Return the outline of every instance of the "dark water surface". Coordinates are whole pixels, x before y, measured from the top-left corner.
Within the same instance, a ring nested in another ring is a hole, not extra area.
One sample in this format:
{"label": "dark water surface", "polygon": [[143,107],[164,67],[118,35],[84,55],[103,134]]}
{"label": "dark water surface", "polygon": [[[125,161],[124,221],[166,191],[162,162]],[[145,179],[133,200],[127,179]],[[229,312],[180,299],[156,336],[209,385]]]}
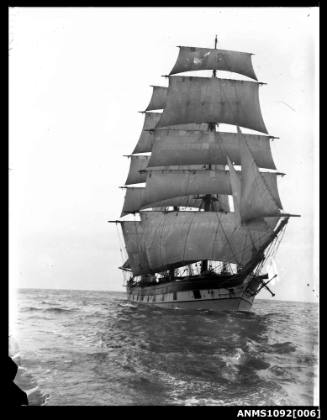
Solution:
{"label": "dark water surface", "polygon": [[273,300],[256,300],[251,313],[231,312],[217,313],[206,311],[172,310],[127,303],[124,293],[115,292],[23,289],[18,292],[18,319],[15,337],[20,349],[21,363],[24,369],[36,379],[42,393],[49,395],[46,404],[51,405],[313,405],[314,398],[318,359],[318,305],[313,303],[288,302]]}

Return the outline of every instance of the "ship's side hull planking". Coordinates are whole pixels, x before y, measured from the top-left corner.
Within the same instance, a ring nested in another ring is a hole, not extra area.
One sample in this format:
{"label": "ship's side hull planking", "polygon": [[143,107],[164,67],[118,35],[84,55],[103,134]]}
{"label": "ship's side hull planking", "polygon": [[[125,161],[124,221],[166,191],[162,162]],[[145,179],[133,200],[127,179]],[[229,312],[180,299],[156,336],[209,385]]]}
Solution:
{"label": "ship's side hull planking", "polygon": [[199,284],[199,282],[193,281],[177,281],[161,284],[141,287],[139,286],[127,287],[127,297],[129,301],[136,303],[149,304],[164,308],[177,309],[207,309],[215,311],[233,310],[236,311],[250,311],[253,303],[256,292],[261,283],[260,279],[252,275],[248,275],[242,283],[231,287],[219,285],[219,282],[210,279],[206,279]]}

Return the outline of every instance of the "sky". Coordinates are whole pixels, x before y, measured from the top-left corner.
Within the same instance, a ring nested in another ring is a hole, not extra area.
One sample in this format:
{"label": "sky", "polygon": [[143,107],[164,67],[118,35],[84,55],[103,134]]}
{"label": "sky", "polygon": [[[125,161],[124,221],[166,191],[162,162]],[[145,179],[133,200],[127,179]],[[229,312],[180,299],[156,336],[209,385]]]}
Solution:
{"label": "sky", "polygon": [[[271,287],[279,300],[318,301],[318,234],[319,230],[318,127],[318,8],[24,8],[9,8],[9,288],[37,288],[111,290],[124,290],[122,273],[117,267],[123,262],[116,225],[106,221],[118,219],[123,205],[124,191],[118,187],[123,185],[128,172],[129,160],[122,155],[131,153],[141,133],[144,116],[137,112],[147,107],[152,91],[151,85],[167,86],[168,81],[160,75],[169,73],[177,58],[179,45],[213,48],[214,36],[218,34],[218,48],[254,53],[253,64],[259,80],[268,84],[260,87],[260,100],[263,117],[270,134],[280,138],[272,142],[272,153],[278,170],[287,174],[279,180],[279,192],[285,211],[302,215],[291,219],[275,259],[279,278]],[[258,298],[270,298],[269,294],[262,290]]]}

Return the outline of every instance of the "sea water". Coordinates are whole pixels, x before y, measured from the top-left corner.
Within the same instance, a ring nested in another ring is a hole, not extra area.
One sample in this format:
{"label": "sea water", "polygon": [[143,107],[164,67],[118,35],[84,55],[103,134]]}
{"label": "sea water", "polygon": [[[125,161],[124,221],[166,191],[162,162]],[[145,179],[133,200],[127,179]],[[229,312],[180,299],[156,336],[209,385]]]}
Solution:
{"label": "sea water", "polygon": [[29,402],[38,405],[253,405],[316,405],[318,353],[318,305],[314,303],[289,302],[274,300],[256,300],[251,312],[218,312],[159,308],[142,304],[128,304],[124,293],[115,292],[37,289],[20,289],[16,301],[18,313],[14,339],[19,348],[20,368],[18,383],[24,389],[36,389]]}

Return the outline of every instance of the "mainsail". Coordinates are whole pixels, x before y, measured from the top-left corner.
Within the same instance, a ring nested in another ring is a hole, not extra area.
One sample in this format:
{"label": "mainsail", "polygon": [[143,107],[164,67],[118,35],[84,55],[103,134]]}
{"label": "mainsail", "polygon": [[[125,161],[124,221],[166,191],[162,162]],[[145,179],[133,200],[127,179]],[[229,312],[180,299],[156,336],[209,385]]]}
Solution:
{"label": "mainsail", "polygon": [[136,275],[158,272],[171,268],[185,265],[192,261],[203,259],[217,260],[244,265],[253,257],[255,251],[261,247],[273,234],[273,228],[276,224],[276,220],[266,219],[266,230],[251,230],[245,226],[241,226],[232,212],[227,214],[216,212],[141,212],[141,221],[127,221],[122,223],[124,237],[132,271]]}
{"label": "mainsail", "polygon": [[[270,143],[274,137],[269,135],[261,114],[259,99],[259,83],[253,69],[250,53],[208,48],[179,47],[179,54],[176,62],[168,77],[169,87],[153,86],[151,101],[144,112],[144,124],[141,134],[130,158],[130,169],[125,183],[126,192],[121,217],[138,212],[141,220],[120,220],[128,258],[121,268],[132,270],[133,276],[160,272],[196,262],[211,260],[235,264],[242,267],[262,255],[263,251],[276,237],[276,233],[286,222],[280,223],[283,215],[277,184],[278,174],[272,155]],[[236,80],[217,77],[216,71],[227,71],[240,74],[254,80]],[[200,70],[213,70],[213,78],[175,75],[180,73]],[[232,132],[217,129],[220,123],[231,124],[236,130]],[[240,126],[260,132],[256,134],[242,133]]]}

